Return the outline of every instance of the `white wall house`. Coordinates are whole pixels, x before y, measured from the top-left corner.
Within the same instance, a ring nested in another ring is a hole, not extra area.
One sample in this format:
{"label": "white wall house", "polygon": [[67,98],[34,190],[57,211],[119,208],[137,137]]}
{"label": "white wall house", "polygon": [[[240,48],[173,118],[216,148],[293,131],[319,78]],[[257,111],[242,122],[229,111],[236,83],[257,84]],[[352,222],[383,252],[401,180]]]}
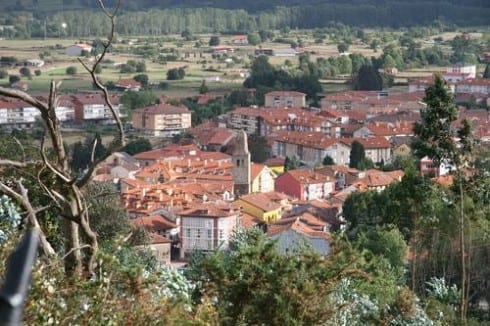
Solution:
{"label": "white wall house", "polygon": [[186,210],[180,213],[181,223],[181,233],[180,237],[181,241],[181,252],[180,254],[182,258],[195,250],[204,251],[211,251],[217,249],[224,249],[228,248],[229,240],[233,232],[239,223],[239,211],[233,209],[229,203],[215,204],[217,203],[204,203],[200,205]]}

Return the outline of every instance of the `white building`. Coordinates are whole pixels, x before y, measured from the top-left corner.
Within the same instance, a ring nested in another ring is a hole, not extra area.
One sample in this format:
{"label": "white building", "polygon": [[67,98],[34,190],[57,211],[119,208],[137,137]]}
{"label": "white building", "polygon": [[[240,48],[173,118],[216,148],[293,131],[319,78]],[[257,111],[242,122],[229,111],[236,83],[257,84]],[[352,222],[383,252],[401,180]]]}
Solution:
{"label": "white building", "polygon": [[446,73],[451,74],[464,74],[468,76],[467,78],[475,78],[476,76],[476,65],[475,65],[460,63],[461,64],[456,64],[450,67],[447,67],[446,72]]}
{"label": "white building", "polygon": [[218,249],[224,249],[228,248],[229,240],[233,232],[239,223],[239,211],[234,208],[230,203],[203,203],[194,207],[185,210],[179,214],[181,219],[180,237],[181,243],[181,250],[180,255],[183,258],[194,250],[205,251],[212,251]]}

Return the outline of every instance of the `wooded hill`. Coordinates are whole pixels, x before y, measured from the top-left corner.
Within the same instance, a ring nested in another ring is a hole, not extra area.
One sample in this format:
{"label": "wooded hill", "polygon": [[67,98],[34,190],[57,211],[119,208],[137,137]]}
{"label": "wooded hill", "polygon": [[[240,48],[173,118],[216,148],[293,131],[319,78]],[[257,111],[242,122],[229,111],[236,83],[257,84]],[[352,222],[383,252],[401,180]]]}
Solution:
{"label": "wooded hill", "polygon": [[[232,10],[246,10],[252,19],[260,12],[266,11],[273,16],[281,12],[285,12],[289,15],[288,20],[289,27],[307,28],[322,27],[328,22],[334,21],[357,26],[392,26],[392,27],[429,24],[436,20],[443,20],[461,26],[487,25],[490,14],[490,2],[486,0],[449,0],[445,1],[437,0],[424,1],[392,0],[272,0],[247,1],[227,0],[184,0],[180,1],[174,0],[121,0],[123,11],[140,11],[152,9],[165,9],[186,8],[192,10],[199,8],[216,8]],[[45,13],[51,13],[68,10],[93,9],[99,8],[97,1],[89,0],[18,0],[14,2],[2,0],[0,4],[0,9],[6,13],[13,13],[17,11],[31,11],[38,15]],[[109,5],[116,0],[107,0]]]}

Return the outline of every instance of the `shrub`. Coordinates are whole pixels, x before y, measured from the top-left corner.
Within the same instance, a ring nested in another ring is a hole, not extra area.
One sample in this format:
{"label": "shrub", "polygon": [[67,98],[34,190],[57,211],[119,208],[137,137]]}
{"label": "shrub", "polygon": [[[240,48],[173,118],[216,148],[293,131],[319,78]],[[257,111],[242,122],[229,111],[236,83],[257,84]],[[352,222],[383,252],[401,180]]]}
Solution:
{"label": "shrub", "polygon": [[21,80],[20,76],[16,75],[10,75],[9,77],[9,81],[10,85],[11,85],[15,83],[20,81]]}
{"label": "shrub", "polygon": [[129,64],[122,64],[120,67],[120,73],[132,73],[136,72],[136,68],[133,66]]}
{"label": "shrub", "polygon": [[38,69],[34,71],[34,73],[36,76],[40,76],[42,74],[41,70]]}
{"label": "shrub", "polygon": [[21,76],[26,77],[30,77],[31,75],[31,70],[27,67],[23,67],[19,69],[19,72]]}
{"label": "shrub", "polygon": [[69,75],[75,75],[77,72],[77,68],[73,66],[70,66],[66,68],[66,74]]}
{"label": "shrub", "polygon": [[4,79],[8,77],[9,76],[7,71],[5,70],[0,70],[0,79]]}

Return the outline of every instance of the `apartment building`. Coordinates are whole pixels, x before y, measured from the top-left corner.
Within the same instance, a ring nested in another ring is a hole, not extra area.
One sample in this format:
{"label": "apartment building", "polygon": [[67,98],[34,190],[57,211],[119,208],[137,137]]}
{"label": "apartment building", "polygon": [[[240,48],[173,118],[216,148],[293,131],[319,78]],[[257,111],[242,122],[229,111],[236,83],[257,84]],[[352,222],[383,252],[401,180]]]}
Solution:
{"label": "apartment building", "polygon": [[152,136],[161,136],[163,137],[172,136],[186,130],[191,127],[191,113],[186,107],[180,106],[176,106],[164,103],[134,110],[132,113],[132,122],[134,128]]}
{"label": "apartment building", "polygon": [[290,108],[295,107],[297,108],[306,107],[306,94],[301,92],[293,91],[274,91],[265,94],[265,107],[285,107]]}
{"label": "apartment building", "polygon": [[205,251],[212,251],[216,249],[227,249],[229,240],[234,230],[239,224],[239,210],[235,209],[230,203],[203,203],[184,210],[179,215],[181,219],[181,257],[183,258],[194,250]]}
{"label": "apartment building", "polygon": [[[115,120],[109,107],[106,103],[103,95],[98,93],[88,93],[86,94],[81,94],[71,95],[70,99],[73,104],[75,121],[79,123],[91,123],[110,124],[114,124]],[[117,94],[112,94],[109,99],[116,113],[120,118],[122,115],[122,105],[120,102],[121,95]]]}

